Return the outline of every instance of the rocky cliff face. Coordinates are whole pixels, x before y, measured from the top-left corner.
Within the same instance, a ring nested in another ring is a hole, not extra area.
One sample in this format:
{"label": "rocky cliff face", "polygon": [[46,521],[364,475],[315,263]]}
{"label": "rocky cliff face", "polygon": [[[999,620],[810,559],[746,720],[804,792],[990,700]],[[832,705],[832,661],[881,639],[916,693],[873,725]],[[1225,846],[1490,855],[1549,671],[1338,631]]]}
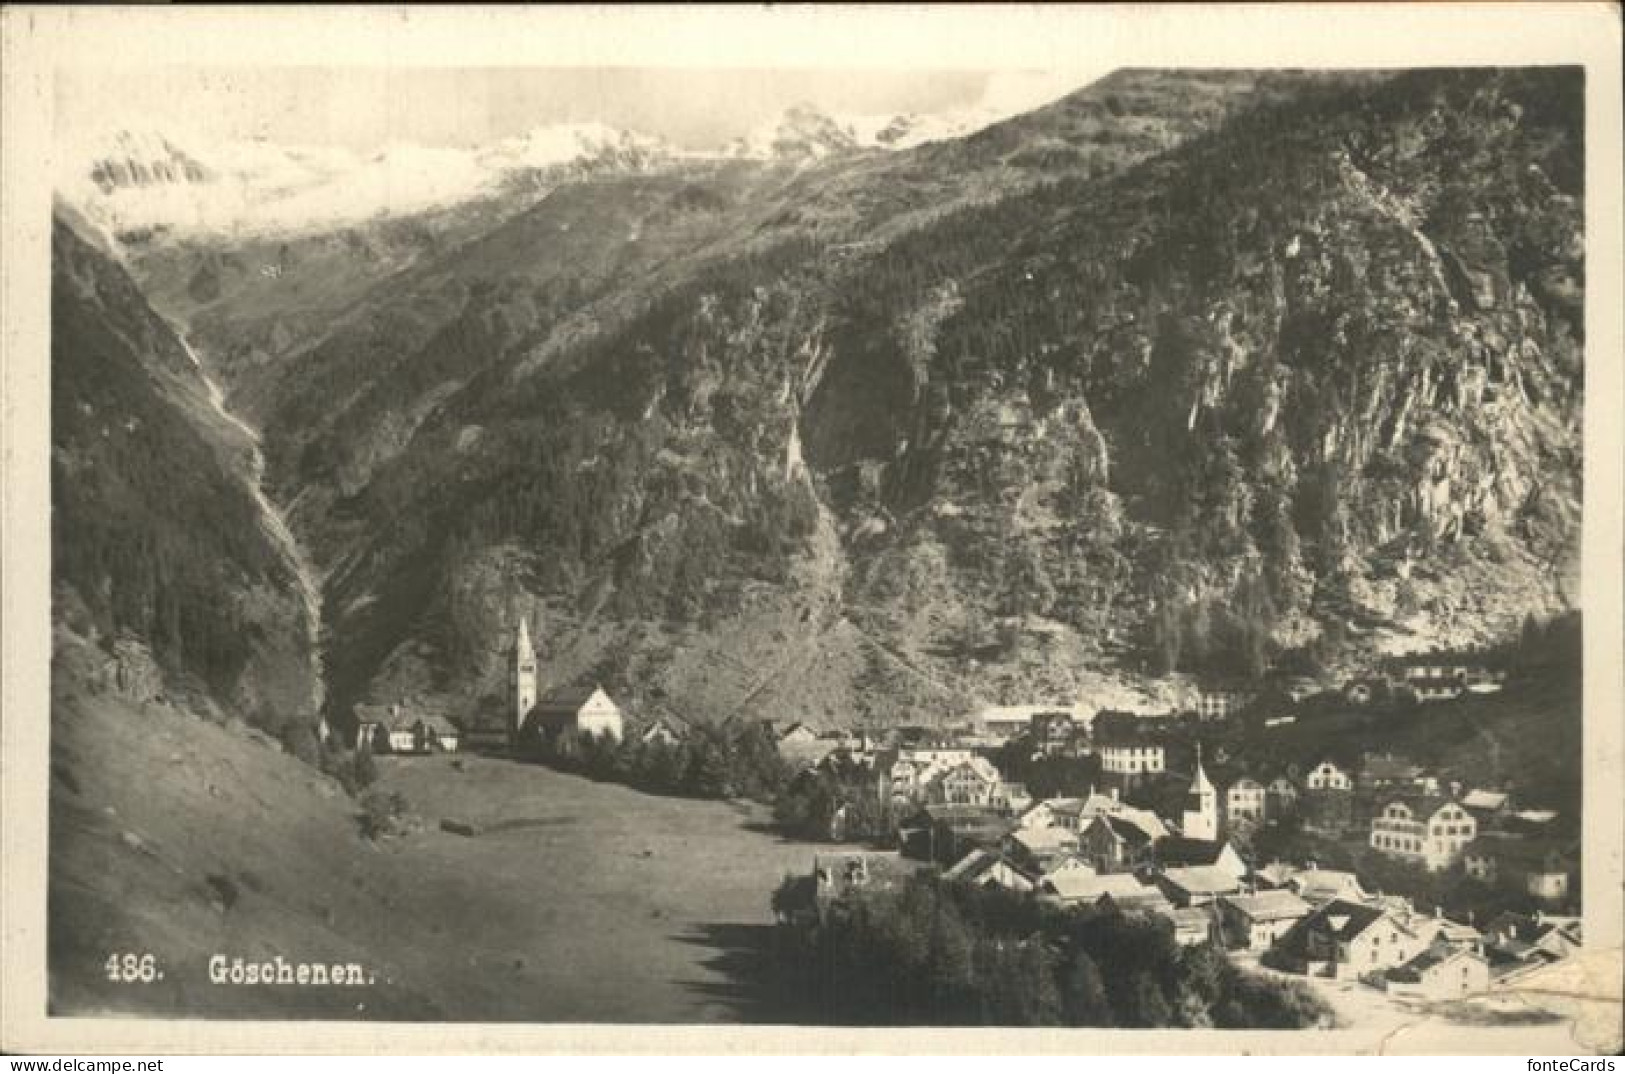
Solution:
{"label": "rocky cliff face", "polygon": [[537,613],[548,681],[596,678],[639,708],[703,719],[745,713],[823,722],[947,717],[989,700],[1155,704],[1167,670],[1260,672],[1272,662],[1336,662],[1377,647],[1485,639],[1572,603],[1579,507],[1583,262],[1579,73],[1558,70],[1313,78],[1134,72],[970,138],[786,170],[744,163],[564,188],[478,240],[414,264],[244,385],[268,431],[273,474],[325,568],[336,697],[432,693],[459,710],[502,707],[503,654],[516,614]]}
{"label": "rocky cliff face", "polygon": [[86,685],[137,702],[178,698],[195,711],[228,713],[273,727],[288,718],[310,716],[319,696],[308,614],[286,555],[276,544],[254,490],[253,445],[214,404],[206,382],[184,346],[111,257],[59,220],[53,233],[52,404],[53,568],[56,624],[69,635],[98,644],[107,659]]}

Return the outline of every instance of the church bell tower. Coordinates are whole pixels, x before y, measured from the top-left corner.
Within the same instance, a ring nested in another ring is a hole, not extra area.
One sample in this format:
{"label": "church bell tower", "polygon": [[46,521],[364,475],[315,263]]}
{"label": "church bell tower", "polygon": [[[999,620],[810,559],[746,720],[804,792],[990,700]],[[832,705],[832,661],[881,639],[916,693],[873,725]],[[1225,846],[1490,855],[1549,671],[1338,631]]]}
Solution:
{"label": "church bell tower", "polygon": [[515,705],[515,712],[512,732],[516,740],[521,732],[526,718],[537,703],[538,676],[537,661],[528,628],[528,616],[522,616],[519,623],[512,664],[511,684]]}
{"label": "church bell tower", "polygon": [[1182,820],[1181,833],[1188,838],[1215,841],[1219,838],[1219,824],[1217,792],[1204,771],[1201,760],[1201,747],[1198,743],[1196,751],[1196,766],[1192,784],[1188,793],[1187,804]]}

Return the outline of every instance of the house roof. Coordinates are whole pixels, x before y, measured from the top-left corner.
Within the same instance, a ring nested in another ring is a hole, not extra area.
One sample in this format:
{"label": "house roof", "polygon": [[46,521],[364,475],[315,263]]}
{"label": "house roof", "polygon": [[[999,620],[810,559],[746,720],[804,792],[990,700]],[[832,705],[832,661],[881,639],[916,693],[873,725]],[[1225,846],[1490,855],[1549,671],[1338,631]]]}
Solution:
{"label": "house roof", "polygon": [[595,684],[590,686],[574,685],[559,685],[545,692],[537,702],[534,711],[551,714],[560,713],[577,714],[601,688]]}
{"label": "house roof", "polygon": [[978,848],[970,852],[943,874],[946,879],[961,880],[973,883],[979,880],[998,866],[1002,865],[1031,883],[1036,883],[1036,878],[1027,870],[1021,868],[1002,855],[985,849]]}
{"label": "house roof", "polygon": [[1237,891],[1239,886],[1236,877],[1227,870],[1211,865],[1201,865],[1188,867],[1166,869],[1160,877],[1170,885],[1191,894],[1218,894]]}
{"label": "house roof", "polygon": [[1153,737],[1166,726],[1167,720],[1154,717],[1143,717],[1130,713],[1103,712],[1096,716],[1091,726],[1096,745],[1103,748],[1130,746],[1161,746],[1160,742],[1153,741]]}
{"label": "house roof", "polygon": [[1384,796],[1381,801],[1383,810],[1392,804],[1401,803],[1409,807],[1419,820],[1429,818],[1447,806],[1454,804],[1453,800],[1443,795],[1413,794],[1398,793]]}
{"label": "house roof", "polygon": [[1084,817],[1107,816],[1136,825],[1153,839],[1161,838],[1167,835],[1167,828],[1153,812],[1124,804],[1120,800],[1104,794],[1092,793],[1085,797],[1052,798],[1035,803],[1022,813],[1023,818],[1041,806],[1046,806],[1053,815],[1060,817]]}
{"label": "house roof", "polygon": [[1086,833],[1098,826],[1114,838],[1131,847],[1137,848],[1147,845],[1151,842],[1151,836],[1139,825],[1135,823],[1132,819],[1108,814],[1097,814],[1082,827],[1081,832]]}
{"label": "house roof", "polygon": [[1461,959],[1484,960],[1468,948],[1457,948],[1441,945],[1435,945],[1428,948],[1404,964],[1388,971],[1386,975],[1390,980],[1409,982],[1418,982],[1431,970]]}
{"label": "house roof", "polygon": [[1470,942],[1481,938],[1481,934],[1477,928],[1470,924],[1456,921],[1452,919],[1440,916],[1432,919],[1438,936],[1452,942]]}
{"label": "house roof", "polygon": [[930,804],[914,816],[916,821],[922,816],[932,825],[942,825],[951,831],[955,836],[996,839],[1000,838],[1014,830],[1013,822],[993,810],[984,807],[958,804]]}
{"label": "house roof", "polygon": [[1036,854],[1054,853],[1064,849],[1075,849],[1078,844],[1078,836],[1066,828],[1052,828],[1019,829],[1011,834],[1011,838],[1028,850]]}
{"label": "house roof", "polygon": [[1114,834],[1130,846],[1135,847],[1150,845],[1154,839],[1154,833],[1145,827],[1141,818],[1132,815],[1114,814],[1104,814],[1096,819],[1106,823]]}
{"label": "house roof", "polygon": [[452,721],[443,715],[427,713],[409,706],[391,706],[367,704],[363,703],[354,707],[358,723],[372,723],[381,725],[391,732],[411,731],[420,721],[427,728],[439,735],[460,735],[460,728]]}
{"label": "house roof", "polygon": [[1345,895],[1364,896],[1357,876],[1350,872],[1315,868],[1297,872],[1288,879],[1300,896],[1313,901],[1336,898]]}
{"label": "house roof", "polygon": [[1303,918],[1313,910],[1312,906],[1294,893],[1283,890],[1274,890],[1248,895],[1232,895],[1225,898],[1227,904],[1246,917],[1254,921],[1274,921]]}
{"label": "house roof", "polygon": [[1094,900],[1096,906],[1108,906],[1127,911],[1169,914],[1174,908],[1164,893],[1154,886],[1148,885],[1136,891],[1108,892]]}
{"label": "house roof", "polygon": [[1277,886],[1282,886],[1301,871],[1296,866],[1279,861],[1275,861],[1257,870],[1257,875],[1261,877],[1268,882]]}
{"label": "house roof", "polygon": [[1052,856],[1044,865],[1044,875],[1050,875],[1064,871],[1079,871],[1093,874],[1097,871],[1091,864],[1074,853],[1063,851]]}
{"label": "house roof", "polygon": [[1527,915],[1511,912],[1505,912],[1494,919],[1484,930],[1485,936],[1505,945],[1508,941],[1498,939],[1510,933],[1510,942],[1534,945],[1547,938],[1556,932],[1573,941],[1578,942],[1580,923],[1577,918],[1542,915]]}
{"label": "house roof", "polygon": [[1497,811],[1505,808],[1509,800],[1509,795],[1505,792],[1500,792],[1477,789],[1472,789],[1461,800],[1461,804],[1466,808],[1473,810]]}
{"label": "house roof", "polygon": [[1051,875],[1045,878],[1044,885],[1060,898],[1070,901],[1095,901],[1105,894],[1121,899],[1130,899],[1159,895],[1155,888],[1149,888],[1130,873],[1102,874],[1085,873],[1079,869]]}
{"label": "house roof", "polygon": [[1153,848],[1157,861],[1164,866],[1173,867],[1212,866],[1218,862],[1229,844],[1224,841],[1207,840],[1181,836],[1169,835],[1157,840]]}
{"label": "house roof", "polygon": [[1385,908],[1343,899],[1335,899],[1313,912],[1304,919],[1311,927],[1321,929],[1342,942],[1356,938],[1377,922],[1390,915]]}

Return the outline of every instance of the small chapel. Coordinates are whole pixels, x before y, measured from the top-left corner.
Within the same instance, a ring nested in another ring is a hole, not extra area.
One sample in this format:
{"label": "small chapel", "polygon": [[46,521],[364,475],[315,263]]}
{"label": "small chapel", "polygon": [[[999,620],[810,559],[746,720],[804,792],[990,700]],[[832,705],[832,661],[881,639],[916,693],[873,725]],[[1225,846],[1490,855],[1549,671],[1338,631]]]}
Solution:
{"label": "small chapel", "polygon": [[527,616],[520,616],[511,665],[510,686],[515,708],[511,733],[515,743],[554,737],[563,733],[574,733],[622,740],[624,732],[622,712],[601,686],[559,685],[543,693],[540,689],[539,663],[530,635]]}

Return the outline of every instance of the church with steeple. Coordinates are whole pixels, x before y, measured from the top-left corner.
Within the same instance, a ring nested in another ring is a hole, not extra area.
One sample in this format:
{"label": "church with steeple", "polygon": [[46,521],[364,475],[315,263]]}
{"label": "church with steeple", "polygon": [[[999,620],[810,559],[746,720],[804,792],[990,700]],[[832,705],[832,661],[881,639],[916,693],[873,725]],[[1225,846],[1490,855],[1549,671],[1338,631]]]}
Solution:
{"label": "church with steeple", "polygon": [[511,731],[516,742],[522,732],[526,718],[535,707],[538,696],[538,664],[528,627],[528,616],[521,616],[514,650],[510,676],[510,686],[514,700],[514,715]]}
{"label": "church with steeple", "polygon": [[621,710],[600,686],[558,686],[544,693],[540,687],[539,663],[528,626],[528,616],[520,616],[510,667],[510,690],[514,707],[511,735],[514,745],[569,732],[622,740],[624,733]]}
{"label": "church with steeple", "polygon": [[1196,764],[1192,784],[1188,793],[1181,826],[1181,833],[1185,838],[1215,841],[1219,838],[1220,826],[1218,796],[1202,765],[1201,748],[1199,742],[1196,749]]}

